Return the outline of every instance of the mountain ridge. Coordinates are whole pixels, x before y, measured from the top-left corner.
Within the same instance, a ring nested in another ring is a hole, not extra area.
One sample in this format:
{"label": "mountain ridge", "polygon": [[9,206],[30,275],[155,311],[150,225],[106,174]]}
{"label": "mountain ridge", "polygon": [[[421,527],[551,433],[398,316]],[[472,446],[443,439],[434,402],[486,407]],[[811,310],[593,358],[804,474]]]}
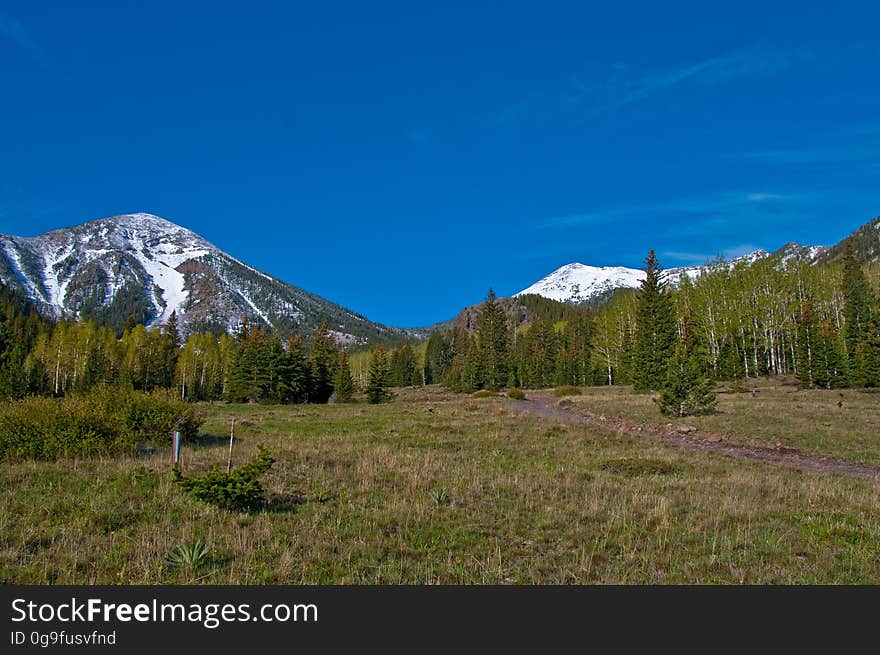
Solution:
{"label": "mountain ridge", "polygon": [[56,318],[86,318],[110,325],[119,331],[131,319],[149,326],[163,324],[175,313],[183,330],[234,330],[243,319],[272,328],[285,335],[292,332],[309,333],[323,321],[339,342],[351,346],[422,337],[421,330],[394,328],[370,321],[366,317],[270,275],[230,255],[189,229],[149,213],[130,213],[103,218],[29,237],[0,234],[0,281],[28,297],[43,314]]}
{"label": "mountain ridge", "polygon": [[[308,334],[323,321],[339,343],[352,346],[425,338],[430,332],[473,321],[463,320],[480,304],[467,307],[450,320],[419,328],[388,327],[272,276],[228,254],[193,231],[151,213],[132,213],[107,217],[29,237],[0,234],[0,281],[30,299],[43,314],[56,318],[87,318],[121,330],[131,319],[149,325],[162,325],[175,312],[184,331],[203,330],[233,330],[245,319],[274,329],[285,335],[294,332]],[[572,261],[510,297],[511,301],[530,295],[573,305],[596,306],[607,302],[618,290],[638,288],[644,275],[643,270],[619,266],[595,267]],[[667,277],[674,282],[685,276],[694,279],[706,270],[721,264],[731,266],[770,258],[782,266],[795,259],[815,264],[838,260],[846,243],[852,243],[857,257],[865,262],[880,260],[880,216],[862,226],[834,246],[804,246],[791,241],[771,253],[760,249],[732,260],[666,269]]]}
{"label": "mountain ridge", "polygon": [[[611,296],[616,289],[639,288],[645,275],[644,270],[619,266],[594,267],[577,262],[572,262],[557,269],[535,283],[518,292],[513,296],[536,295],[562,302],[574,304],[585,304],[594,303]],[[695,280],[703,272],[718,264],[709,262],[705,265],[697,265],[665,269],[666,278],[676,283],[683,275]],[[773,256],[769,253],[760,249],[724,263],[727,265],[750,264],[758,260]]]}

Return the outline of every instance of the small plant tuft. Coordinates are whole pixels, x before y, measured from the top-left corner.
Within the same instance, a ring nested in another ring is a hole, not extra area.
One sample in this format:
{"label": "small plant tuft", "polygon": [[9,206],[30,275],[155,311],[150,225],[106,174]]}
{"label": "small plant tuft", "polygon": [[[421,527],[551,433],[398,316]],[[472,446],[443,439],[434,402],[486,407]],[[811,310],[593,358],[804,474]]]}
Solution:
{"label": "small plant tuft", "polygon": [[442,489],[434,489],[429,492],[431,498],[435,506],[439,507],[447,505],[450,503],[450,497],[448,493],[445,489],[441,488]]}
{"label": "small plant tuft", "polygon": [[498,396],[498,392],[486,389],[482,389],[484,390],[479,390],[471,394],[471,398],[475,398],[475,399],[496,397]]}
{"label": "small plant tuft", "polygon": [[184,569],[191,572],[196,570],[207,564],[210,559],[212,551],[211,547],[201,540],[190,543],[184,543],[177,546],[166,558],[166,562],[169,567]]}
{"label": "small plant tuft", "polygon": [[506,397],[516,400],[524,400],[526,396],[525,392],[518,388],[511,388],[506,391]]}

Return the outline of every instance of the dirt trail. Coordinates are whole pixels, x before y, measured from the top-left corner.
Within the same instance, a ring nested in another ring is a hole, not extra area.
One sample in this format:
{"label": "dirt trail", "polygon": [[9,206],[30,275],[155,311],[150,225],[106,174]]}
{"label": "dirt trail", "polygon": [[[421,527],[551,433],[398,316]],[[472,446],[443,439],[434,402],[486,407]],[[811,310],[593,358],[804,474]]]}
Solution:
{"label": "dirt trail", "polygon": [[871,465],[807,454],[788,448],[763,448],[724,441],[722,435],[700,431],[684,434],[678,432],[677,426],[669,427],[664,425],[642,424],[615,417],[585,413],[575,413],[557,405],[558,399],[544,394],[528,394],[527,399],[513,402],[515,411],[539,416],[564,423],[595,426],[692,450],[715,452],[739,459],[763,461],[801,470],[837,474],[866,479],[880,479],[880,465]]}

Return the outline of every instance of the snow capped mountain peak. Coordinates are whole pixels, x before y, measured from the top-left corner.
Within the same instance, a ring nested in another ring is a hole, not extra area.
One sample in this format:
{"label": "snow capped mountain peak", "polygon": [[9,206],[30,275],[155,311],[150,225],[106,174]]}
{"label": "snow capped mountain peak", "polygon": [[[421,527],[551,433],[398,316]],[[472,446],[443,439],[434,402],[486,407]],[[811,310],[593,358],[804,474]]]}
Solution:
{"label": "snow capped mountain peak", "polygon": [[55,232],[66,232],[73,231],[79,234],[90,234],[90,239],[96,241],[104,240],[117,244],[128,242],[139,247],[142,243],[152,248],[157,243],[171,243],[183,247],[198,246],[206,250],[217,250],[214,246],[192,231],[161,217],[147,213],[131,213],[95,220],[67,230],[59,230]]}
{"label": "snow capped mountain peak", "polygon": [[161,217],[146,213],[131,213],[100,219],[33,237],[0,236],[0,281],[28,296],[42,312],[56,317],[87,318],[107,323],[118,329],[132,319],[147,325],[163,325],[176,312],[181,329],[235,329],[246,316],[252,323],[272,326],[285,334],[294,328],[307,334],[323,321],[337,326],[349,343],[360,343],[396,332],[270,276],[230,256],[195,233]]}
{"label": "snow capped mountain peak", "polygon": [[[529,294],[535,294],[558,301],[579,304],[601,300],[608,297],[615,289],[638,288],[646,276],[643,270],[617,266],[596,267],[574,262],[561,267],[539,281],[516,294],[514,297]],[[671,268],[665,271],[666,279],[673,284],[678,283],[684,275],[694,281],[701,275],[719,264],[713,263],[709,264]],[[744,265],[749,266],[772,255],[766,251],[760,249],[725,262],[726,266]],[[797,253],[793,249],[789,257],[803,257],[812,262],[824,250],[820,247],[807,247],[797,246]],[[784,266],[787,259],[781,261]]]}
{"label": "snow capped mountain peak", "polygon": [[527,288],[514,295],[516,296],[535,294],[548,298],[565,302],[582,303],[609,293],[618,288],[631,288],[639,286],[645,274],[640,270],[617,266],[596,267],[576,262],[564,266]]}
{"label": "snow capped mountain peak", "polygon": [[195,233],[158,216],[145,213],[132,213],[100,219],[66,229],[56,230],[40,236],[17,240],[18,252],[11,253],[8,244],[4,249],[13,260],[27,260],[31,270],[26,272],[20,265],[17,277],[23,282],[27,280],[29,296],[56,315],[89,313],[95,305],[103,305],[113,301],[125,287],[145,285],[146,304],[152,305],[152,322],[162,324],[174,313],[181,314],[189,295],[184,275],[179,269],[184,263],[221,252]]}
{"label": "snow capped mountain peak", "polygon": [[153,214],[142,212],[135,212],[137,213],[123,214],[104,219],[100,219],[96,222],[104,221],[111,222],[118,225],[137,229],[180,230],[186,229],[168,220]]}

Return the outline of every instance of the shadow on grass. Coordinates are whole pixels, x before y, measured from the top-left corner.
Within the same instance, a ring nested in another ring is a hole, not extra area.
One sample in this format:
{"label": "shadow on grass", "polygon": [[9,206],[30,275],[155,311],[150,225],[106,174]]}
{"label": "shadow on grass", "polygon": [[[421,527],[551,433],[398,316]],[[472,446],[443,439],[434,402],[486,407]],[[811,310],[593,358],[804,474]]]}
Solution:
{"label": "shadow on grass", "polygon": [[[229,440],[229,436],[202,435],[194,440],[184,441],[182,445],[183,448],[214,448],[222,446],[228,447]],[[168,445],[158,446],[151,444],[138,444],[135,450],[136,454],[141,456],[150,457],[157,455],[161,455],[169,458],[171,450]],[[241,440],[237,436],[236,441]]]}
{"label": "shadow on grass", "polygon": [[331,495],[311,497],[299,495],[273,495],[268,498],[266,502],[256,513],[262,512],[269,513],[295,513],[301,505],[308,503],[313,503],[324,504],[336,499],[338,496],[334,494]]}
{"label": "shadow on grass", "polygon": [[[219,436],[207,434],[200,436],[195,440],[186,444],[187,445],[198,447],[214,447],[222,445],[226,445],[228,448],[229,440],[229,436]],[[236,437],[236,441],[240,441],[240,437]]]}

